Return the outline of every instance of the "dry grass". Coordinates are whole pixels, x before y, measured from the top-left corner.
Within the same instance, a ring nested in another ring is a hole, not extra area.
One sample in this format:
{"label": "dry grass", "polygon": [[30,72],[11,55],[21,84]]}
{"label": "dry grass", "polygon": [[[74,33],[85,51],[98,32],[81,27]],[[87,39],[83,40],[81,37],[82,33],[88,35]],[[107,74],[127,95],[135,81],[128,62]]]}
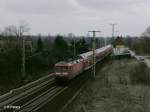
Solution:
{"label": "dry grass", "polygon": [[97,74],[95,81],[89,82],[89,83],[79,96],[69,108],[64,111],[66,112],[116,112],[150,112],[150,89],[149,82],[150,82],[149,78],[150,74],[149,70],[145,64],[132,60],[127,59],[125,60],[119,60],[110,62],[110,63],[102,68]]}

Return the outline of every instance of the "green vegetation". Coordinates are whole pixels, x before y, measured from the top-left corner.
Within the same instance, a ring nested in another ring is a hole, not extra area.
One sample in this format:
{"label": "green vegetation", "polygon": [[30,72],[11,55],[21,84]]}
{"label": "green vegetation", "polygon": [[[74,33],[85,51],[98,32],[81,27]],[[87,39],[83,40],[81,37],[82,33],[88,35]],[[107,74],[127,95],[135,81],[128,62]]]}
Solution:
{"label": "green vegetation", "polygon": [[128,37],[123,39],[125,40],[127,46],[133,50],[138,54],[150,54],[150,37]]}
{"label": "green vegetation", "polygon": [[[0,35],[0,84],[9,84],[11,85],[16,84],[24,82],[22,80],[21,74],[22,58],[22,38],[26,39],[25,40],[25,47],[26,65],[25,63],[26,71],[26,75],[25,79],[28,81],[32,81],[42,76],[39,74],[41,74],[48,71],[52,72],[54,67],[54,64],[60,61],[67,60],[74,57],[74,58],[79,54],[90,51],[92,48],[92,38],[88,37],[87,38],[83,37],[64,36],[60,35],[54,36],[47,35],[49,36],[36,35],[38,36],[24,36],[23,33],[29,30],[28,29],[25,25],[23,26],[18,27],[12,26],[10,26],[6,28],[4,33]],[[128,38],[124,38],[126,45],[137,52],[141,54],[145,53],[150,54],[150,38],[146,37],[137,38],[127,37]],[[102,47],[105,43],[104,38],[96,38],[96,48]],[[108,44],[112,42],[112,38],[108,38],[107,37],[106,42]],[[132,79],[136,82],[138,82],[138,79]],[[19,31],[23,31],[24,32],[19,32]]]}
{"label": "green vegetation", "polygon": [[150,85],[150,70],[147,66],[146,64],[141,62],[142,63],[137,64],[134,69],[133,68],[130,76],[130,77],[132,84],[137,84]]}
{"label": "green vegetation", "polygon": [[69,56],[69,47],[67,43],[63,38],[62,36],[58,35],[54,41],[53,48],[53,54],[55,58],[55,60],[61,61],[69,58],[70,54]]}
{"label": "green vegetation", "polygon": [[83,39],[79,39],[81,40],[76,43],[77,54],[82,54],[80,53],[88,52],[90,50],[88,48],[89,46],[86,42],[84,38],[81,38]]}
{"label": "green vegetation", "polygon": [[41,37],[39,37],[37,43],[37,47],[36,52],[39,52],[43,51],[43,46],[44,48],[43,43]]}
{"label": "green vegetation", "polygon": [[150,37],[141,37],[136,43],[135,41],[134,48],[136,52],[137,50],[137,53],[142,54],[150,54]]}
{"label": "green vegetation", "polygon": [[[32,81],[42,76],[40,74],[44,73],[48,71],[53,72],[54,64],[60,61],[67,60],[75,55],[74,54],[74,44],[76,45],[76,55],[80,54],[81,53],[89,51],[89,45],[86,41],[84,37],[82,38],[77,38],[75,39],[75,43],[72,42],[74,42],[72,38],[59,35],[55,36],[57,37],[48,36],[44,37],[40,36],[24,36],[25,42],[25,48],[26,64],[25,62],[26,70],[26,75],[25,79],[27,82]],[[15,87],[21,85],[19,84],[24,84],[24,81],[22,79],[21,73],[22,59],[22,39],[15,36],[9,36],[1,35],[0,38],[0,84],[3,85],[15,85]]]}

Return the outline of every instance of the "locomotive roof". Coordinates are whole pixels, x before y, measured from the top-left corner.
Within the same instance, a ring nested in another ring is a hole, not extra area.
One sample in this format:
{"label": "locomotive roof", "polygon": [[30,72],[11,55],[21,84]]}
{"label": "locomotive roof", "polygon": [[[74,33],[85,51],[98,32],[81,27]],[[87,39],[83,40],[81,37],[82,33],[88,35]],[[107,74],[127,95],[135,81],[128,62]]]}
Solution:
{"label": "locomotive roof", "polygon": [[[86,59],[93,55],[93,53],[94,52],[90,51],[79,55],[77,58],[78,59],[72,60],[74,59],[67,61],[62,61],[55,64],[55,66],[71,66],[72,64],[76,64],[80,62],[82,58],[83,59]],[[95,50],[95,53],[100,53],[111,47],[112,47],[112,45],[108,45],[106,46]]]}
{"label": "locomotive roof", "polygon": [[95,50],[97,51],[94,52],[99,53],[103,51],[104,51],[109,48],[113,46],[112,45],[108,45],[106,46]]}
{"label": "locomotive roof", "polygon": [[77,60],[67,61],[62,61],[55,64],[57,66],[65,66],[63,65],[71,66],[72,64],[76,64],[80,62],[82,60],[80,59],[75,59]]}
{"label": "locomotive roof", "polygon": [[[84,59],[86,59],[92,55],[93,53],[93,51],[91,51],[78,55],[80,56]],[[108,45],[106,46],[95,50],[95,53],[99,53],[104,51],[109,48],[113,46],[112,45]]]}

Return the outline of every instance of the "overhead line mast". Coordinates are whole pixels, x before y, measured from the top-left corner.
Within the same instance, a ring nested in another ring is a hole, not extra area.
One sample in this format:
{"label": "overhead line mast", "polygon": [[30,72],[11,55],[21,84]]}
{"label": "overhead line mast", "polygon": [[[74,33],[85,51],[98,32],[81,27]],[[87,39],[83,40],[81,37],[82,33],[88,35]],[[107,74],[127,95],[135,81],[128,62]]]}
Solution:
{"label": "overhead line mast", "polygon": [[93,57],[92,63],[93,67],[92,65],[92,72],[94,78],[95,76],[95,63],[96,65],[95,60],[95,40],[96,32],[100,32],[102,31],[97,31],[93,30],[95,31],[87,31],[93,33],[92,45]]}
{"label": "overhead line mast", "polygon": [[115,27],[117,24],[114,23],[109,25],[113,26],[112,27],[112,38],[114,42],[114,39]]}
{"label": "overhead line mast", "polygon": [[22,37],[22,75],[24,79],[26,75],[26,69],[25,65],[26,63],[25,50],[25,40],[23,36]]}

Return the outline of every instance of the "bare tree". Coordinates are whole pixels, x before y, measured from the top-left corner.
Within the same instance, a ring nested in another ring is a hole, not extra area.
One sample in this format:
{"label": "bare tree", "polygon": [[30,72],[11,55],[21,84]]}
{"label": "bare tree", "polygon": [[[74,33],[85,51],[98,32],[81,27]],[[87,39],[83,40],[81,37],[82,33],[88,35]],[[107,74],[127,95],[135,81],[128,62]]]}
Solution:
{"label": "bare tree", "polygon": [[25,38],[24,37],[25,33],[28,33],[30,29],[28,26],[28,24],[23,21],[17,26],[13,25],[12,25],[5,27],[4,32],[3,30],[3,35],[7,37],[7,40],[9,40],[8,37],[12,36],[16,37],[17,41],[17,45],[22,48],[21,53],[22,51],[21,55],[22,53],[22,68],[21,66],[22,69],[21,70],[23,79],[26,75],[24,74],[26,74],[25,71]]}
{"label": "bare tree", "polygon": [[12,25],[10,25],[6,27],[5,28],[3,32],[3,35],[6,36],[14,36],[18,39],[22,38],[22,37],[25,33],[29,32],[30,28],[29,28],[28,24],[23,21],[21,22],[20,23],[18,26]]}

